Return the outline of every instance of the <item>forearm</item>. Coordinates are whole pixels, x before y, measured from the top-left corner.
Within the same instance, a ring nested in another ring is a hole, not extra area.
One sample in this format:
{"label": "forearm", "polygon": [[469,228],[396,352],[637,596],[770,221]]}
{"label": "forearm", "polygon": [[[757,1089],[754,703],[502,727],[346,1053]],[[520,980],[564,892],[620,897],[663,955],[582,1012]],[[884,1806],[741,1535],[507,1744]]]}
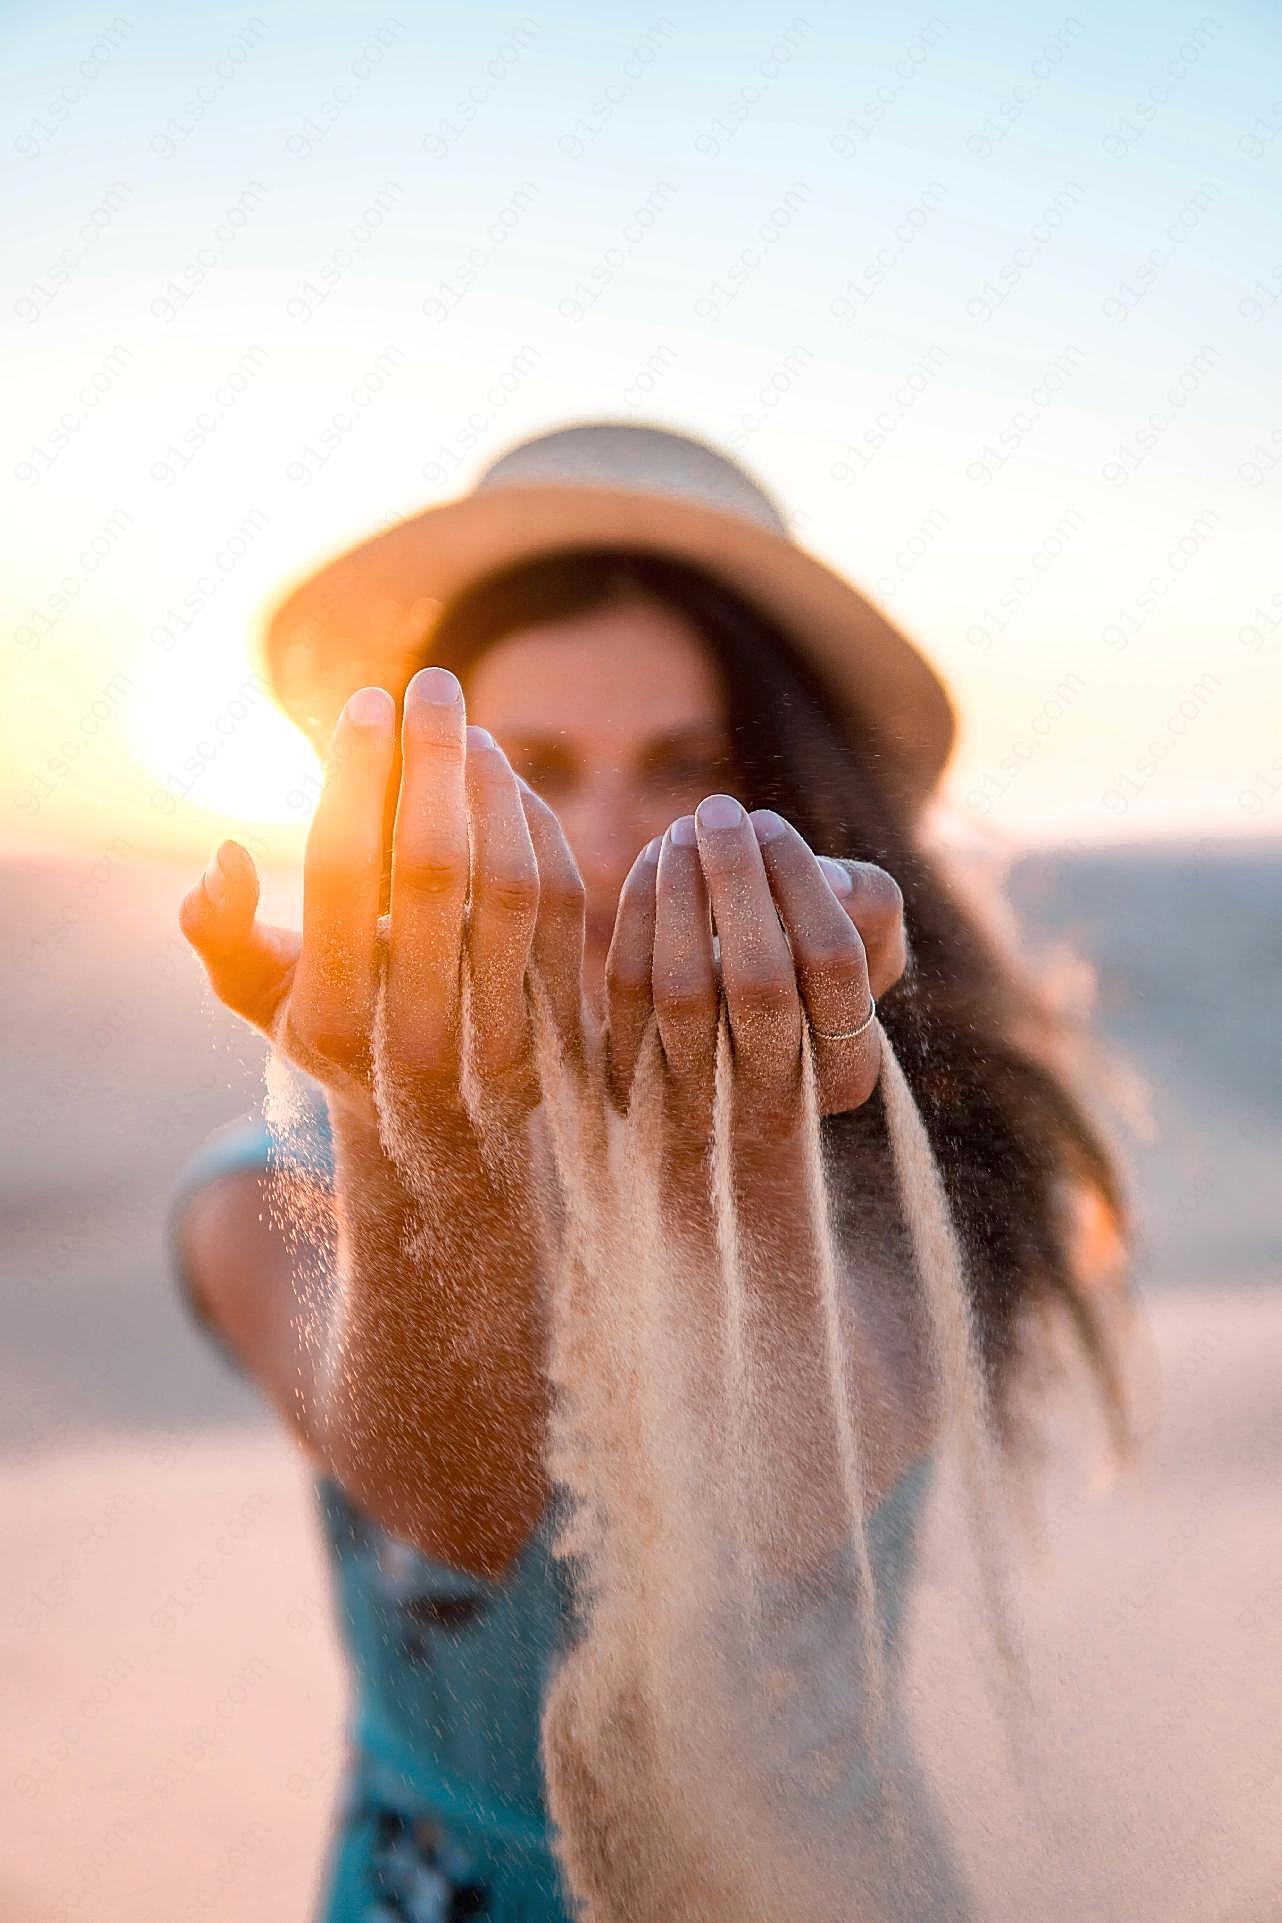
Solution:
{"label": "forearm", "polygon": [[336,1108],[333,1117],[337,1227],[336,1269],[317,1387],[317,1428],[324,1454],[342,1483],[386,1526],[441,1559],[488,1577],[500,1575],[539,1520],[546,1491],[541,1463],[546,1401],[537,1245],[527,1157],[512,1156],[508,1188],[499,1188],[483,1165],[473,1138],[461,1130],[439,1148],[428,1181],[409,1190],[368,1125]]}

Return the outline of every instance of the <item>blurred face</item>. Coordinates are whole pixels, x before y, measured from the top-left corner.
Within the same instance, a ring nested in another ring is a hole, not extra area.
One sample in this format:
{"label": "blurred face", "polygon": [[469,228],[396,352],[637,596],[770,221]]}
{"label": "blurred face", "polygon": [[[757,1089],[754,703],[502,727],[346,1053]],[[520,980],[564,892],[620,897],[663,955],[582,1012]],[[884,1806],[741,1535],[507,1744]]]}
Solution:
{"label": "blurred face", "polygon": [[517,771],[555,809],[580,868],[586,889],[586,966],[589,983],[600,987],[621,884],[643,844],[713,791],[733,786],[727,725],[716,672],[698,637],[673,609],[638,599],[565,621],[510,632],[485,650],[466,676],[468,718],[491,731]]}

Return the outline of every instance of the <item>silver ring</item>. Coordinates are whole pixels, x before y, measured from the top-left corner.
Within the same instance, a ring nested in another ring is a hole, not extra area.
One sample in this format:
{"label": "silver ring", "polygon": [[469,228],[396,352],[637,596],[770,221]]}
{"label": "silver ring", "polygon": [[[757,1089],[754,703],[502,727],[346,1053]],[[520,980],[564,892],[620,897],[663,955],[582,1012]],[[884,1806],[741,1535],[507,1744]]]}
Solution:
{"label": "silver ring", "polygon": [[854,1039],[866,1032],[876,1017],[877,1009],[875,999],[870,996],[870,1010],[859,1026],[852,1030],[832,1033],[823,1032],[812,1027],[811,1032],[815,1039],[827,1041],[844,1041]]}

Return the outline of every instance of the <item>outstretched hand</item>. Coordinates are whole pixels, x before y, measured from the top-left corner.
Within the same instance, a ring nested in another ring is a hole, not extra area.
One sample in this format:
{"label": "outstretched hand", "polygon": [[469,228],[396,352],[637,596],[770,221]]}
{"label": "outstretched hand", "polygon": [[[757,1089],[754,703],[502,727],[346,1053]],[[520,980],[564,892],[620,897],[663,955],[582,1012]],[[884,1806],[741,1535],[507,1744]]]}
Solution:
{"label": "outstretched hand", "polygon": [[[259,883],[251,856],[235,842],[224,842],[202,881],[182,901],[179,926],[201,959],[217,997],[325,1088],[330,1098],[377,1127],[380,1105],[392,1101],[398,1138],[414,1140],[465,1118],[462,1079],[464,1050],[492,1112],[520,1123],[538,1101],[526,984],[530,961],[540,970],[563,1049],[580,1047],[584,900],[580,875],[556,816],[517,776],[487,731],[467,724],[460,683],[448,670],[428,667],[415,674],[406,691],[402,737],[403,764],[393,836],[390,911],[380,915],[385,810],[395,751],[395,705],[386,690],[372,686],[354,693],[342,712],[329,750],[325,784],[306,845],[301,933],[258,921]],[[472,984],[466,1038],[461,994],[465,968]]]}
{"label": "outstretched hand", "polygon": [[645,1031],[653,1015],[662,1047],[665,1103],[673,1123],[699,1141],[711,1128],[719,1005],[724,995],[732,1042],[737,1135],[766,1142],[795,1139],[801,1120],[801,1052],[804,1023],[814,1044],[821,1112],[834,1113],[859,1107],[874,1091],[880,1067],[880,1034],[869,1010],[903,974],[907,960],[902,894],[891,876],[873,864],[816,857],[796,829],[768,809],[749,814],[731,796],[711,796],[642,850],[624,883],[606,970],[611,1091],[617,1105],[625,1108]]}
{"label": "outstretched hand", "polygon": [[[216,995],[344,1106],[377,1127],[380,1103],[394,1102],[399,1139],[414,1139],[464,1118],[464,1053],[492,1111],[520,1124],[538,1102],[527,978],[531,964],[540,973],[563,1052],[583,1052],[584,888],[555,813],[519,778],[487,731],[467,724],[460,684],[446,669],[424,668],[406,688],[388,914],[380,914],[385,806],[395,755],[395,703],[383,688],[362,688],[345,706],[329,749],[324,790],[306,842],[302,932],[258,920],[259,880],[251,856],[228,840],[180,907],[180,927],[204,964]],[[794,1135],[800,1121],[802,1024],[809,1024],[824,1114],[861,1106],[877,1084],[881,1037],[867,1014],[907,965],[902,896],[892,877],[875,865],[816,857],[793,826],[766,809],[749,815],[729,796],[712,796],[640,852],[621,890],[607,970],[605,1018],[611,1097],[625,1108],[643,1036],[653,1016],[662,1046],[666,1096],[673,1119],[705,1138],[711,1123],[718,1011],[724,995],[733,1045],[738,1128],[767,1140]]]}

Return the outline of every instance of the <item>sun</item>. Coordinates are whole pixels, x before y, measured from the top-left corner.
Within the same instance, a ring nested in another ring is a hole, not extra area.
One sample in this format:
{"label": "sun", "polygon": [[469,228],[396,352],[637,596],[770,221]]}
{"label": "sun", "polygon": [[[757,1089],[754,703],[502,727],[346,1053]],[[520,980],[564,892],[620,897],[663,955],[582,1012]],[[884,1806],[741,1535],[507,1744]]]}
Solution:
{"label": "sun", "polygon": [[159,812],[176,818],[186,809],[235,817],[250,823],[300,826],[310,817],[320,792],[318,759],[312,748],[275,705],[264,676],[232,650],[211,649],[198,660],[183,663],[181,672],[158,673],[132,703],[121,724],[126,747],[156,782],[150,799]]}

